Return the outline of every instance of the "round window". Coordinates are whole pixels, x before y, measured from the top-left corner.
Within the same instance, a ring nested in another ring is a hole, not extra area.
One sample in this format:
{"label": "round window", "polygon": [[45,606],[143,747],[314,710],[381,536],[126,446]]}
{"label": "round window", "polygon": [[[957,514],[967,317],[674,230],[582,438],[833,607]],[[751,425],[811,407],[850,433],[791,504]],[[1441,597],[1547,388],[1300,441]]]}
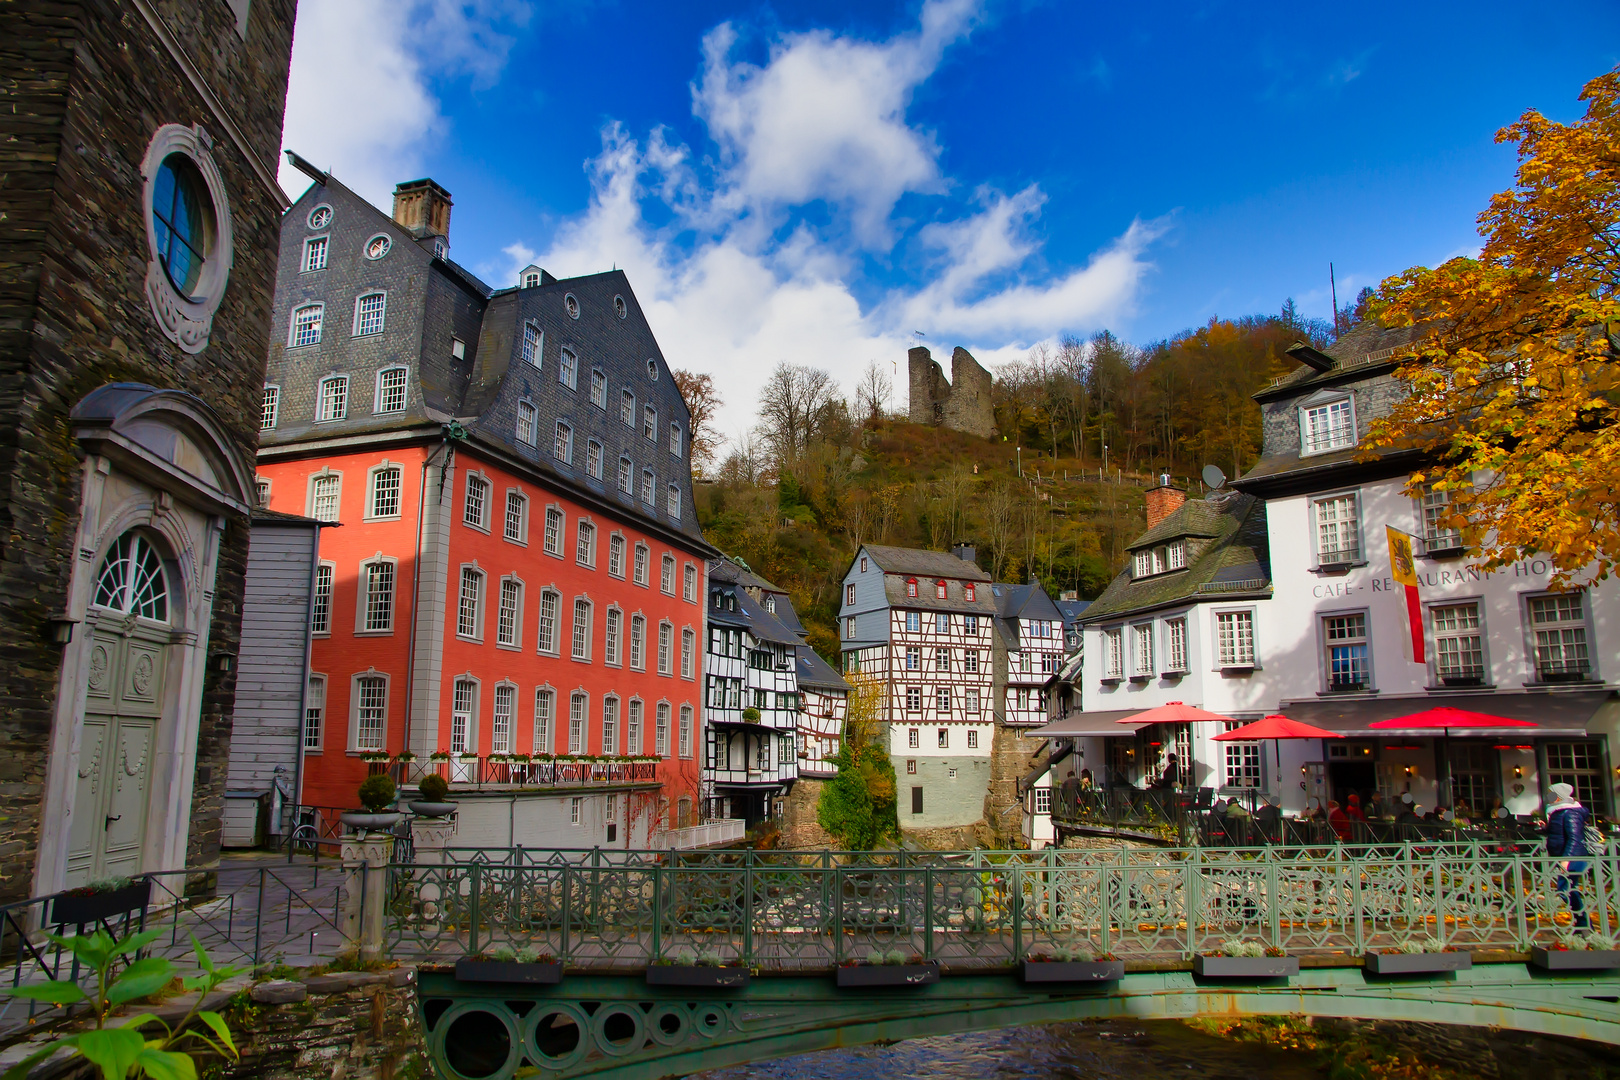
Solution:
{"label": "round window", "polygon": [[214,208],[206,185],[192,160],[184,154],[172,154],[164,158],[156,176],[152,212],[152,226],[158,249],[158,259],[174,288],[185,298],[191,299],[213,246]]}
{"label": "round window", "polygon": [[564,301],[565,309],[569,317],[577,320],[580,316],[580,306],[576,297],[570,293],[565,296]]}
{"label": "round window", "polygon": [[312,209],[307,219],[309,228],[317,230],[326,228],[331,222],[333,215],[333,210],[329,205],[321,204]]}
{"label": "round window", "polygon": [[651,380],[656,382],[659,376],[658,367],[656,360],[650,358],[647,362],[648,373]]}
{"label": "round window", "polygon": [[378,260],[387,255],[391,248],[391,238],[385,234],[377,234],[367,241],[364,250],[365,257],[369,260]]}
{"label": "round window", "polygon": [[622,296],[615,295],[613,302],[615,312],[620,319],[626,319],[628,312],[627,305]]}

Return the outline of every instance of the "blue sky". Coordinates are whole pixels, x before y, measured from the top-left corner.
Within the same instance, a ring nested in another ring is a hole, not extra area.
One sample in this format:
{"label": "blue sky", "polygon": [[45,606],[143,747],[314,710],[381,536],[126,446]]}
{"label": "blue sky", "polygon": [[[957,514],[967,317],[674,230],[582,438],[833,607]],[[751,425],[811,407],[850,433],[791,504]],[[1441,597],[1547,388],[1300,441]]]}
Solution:
{"label": "blue sky", "polygon": [[714,372],[729,403],[721,422],[728,436],[747,428],[762,375],[779,360],[827,367],[850,389],[869,360],[899,361],[916,330],[939,356],[961,343],[989,366],[1021,358],[1036,343],[1104,327],[1143,343],[1219,316],[1275,311],[1291,295],[1307,314],[1329,316],[1328,263],[1336,265],[1341,299],[1413,264],[1431,265],[1478,246],[1474,220],[1491,193],[1509,186],[1515,158],[1492,137],[1527,107],[1573,121],[1580,84],[1620,62],[1620,4],[1565,2],[1546,9],[1506,4],[1097,4],[936,0],[925,3],[526,3],[521,0],[300,0],[285,142],[386,208],[393,182],[430,174],[453,193],[452,257],[503,286],[531,259],[561,277],[625,267],[672,365]]}

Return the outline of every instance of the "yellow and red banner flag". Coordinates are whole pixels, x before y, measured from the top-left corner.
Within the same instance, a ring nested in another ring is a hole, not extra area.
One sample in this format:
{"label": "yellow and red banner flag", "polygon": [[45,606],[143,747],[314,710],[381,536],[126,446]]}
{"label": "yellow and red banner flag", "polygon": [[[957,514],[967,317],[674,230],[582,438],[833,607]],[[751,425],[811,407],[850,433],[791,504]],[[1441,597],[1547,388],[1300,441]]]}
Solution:
{"label": "yellow and red banner flag", "polygon": [[1393,581],[1404,587],[1411,644],[1411,653],[1414,663],[1426,664],[1425,639],[1411,536],[1390,526],[1386,527]]}

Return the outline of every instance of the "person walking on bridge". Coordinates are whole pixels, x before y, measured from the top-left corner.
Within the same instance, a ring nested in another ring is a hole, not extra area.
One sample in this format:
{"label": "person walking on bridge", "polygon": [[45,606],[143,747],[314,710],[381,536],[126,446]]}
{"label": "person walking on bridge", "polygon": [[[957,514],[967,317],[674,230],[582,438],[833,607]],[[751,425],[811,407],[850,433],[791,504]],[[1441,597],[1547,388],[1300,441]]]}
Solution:
{"label": "person walking on bridge", "polygon": [[1555,799],[1548,810],[1546,833],[1548,854],[1563,860],[1559,865],[1560,871],[1554,882],[1555,889],[1566,901],[1571,911],[1573,931],[1581,934],[1590,928],[1578,882],[1587,869],[1587,862],[1577,857],[1586,855],[1585,830],[1589,814],[1585,807],[1574,798],[1572,784],[1556,783],[1549,788]]}

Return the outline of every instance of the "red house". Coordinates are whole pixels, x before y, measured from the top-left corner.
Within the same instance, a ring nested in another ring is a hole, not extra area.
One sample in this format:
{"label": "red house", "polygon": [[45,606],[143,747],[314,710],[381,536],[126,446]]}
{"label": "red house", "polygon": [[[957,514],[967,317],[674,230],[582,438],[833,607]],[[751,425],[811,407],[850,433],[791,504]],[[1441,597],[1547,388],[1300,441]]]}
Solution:
{"label": "red house", "polygon": [[687,411],[625,275],[619,271],[560,281],[533,267],[518,288],[493,290],[448,258],[449,194],[430,180],[399,185],[391,219],[324,174],[295,159],[317,181],[285,215],[258,467],[260,498],[267,507],[326,520],[314,590],[312,669],[305,707],[300,802],[330,814],[356,804],[355,788],[368,772],[388,768],[408,786],[430,770],[449,778],[458,804],[457,846],[636,847],[670,842],[664,831],[696,823],[702,723],[705,560],[716,553],[702,538],[691,501]]}

